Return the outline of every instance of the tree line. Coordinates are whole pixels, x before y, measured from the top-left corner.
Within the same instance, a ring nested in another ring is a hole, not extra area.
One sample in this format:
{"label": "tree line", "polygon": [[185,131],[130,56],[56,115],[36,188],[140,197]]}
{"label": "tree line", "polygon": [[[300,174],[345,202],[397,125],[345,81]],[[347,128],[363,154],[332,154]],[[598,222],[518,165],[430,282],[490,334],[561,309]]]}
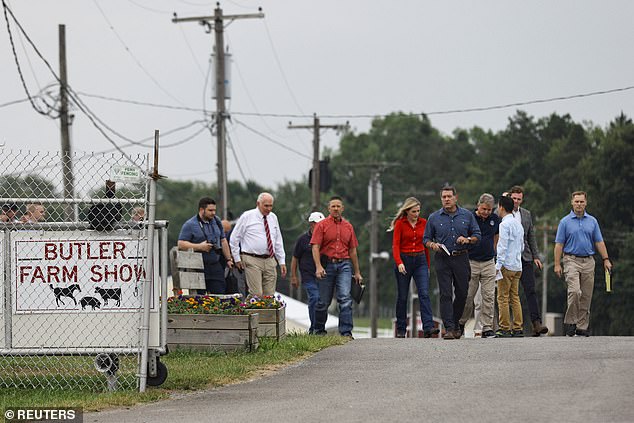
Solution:
{"label": "tree line", "polygon": [[[518,110],[504,129],[496,132],[477,127],[455,130],[451,135],[441,134],[426,116],[398,113],[375,119],[367,132],[343,134],[337,151],[325,151],[324,156],[330,159],[332,190],[322,194],[322,210],[325,214],[328,197],[335,194],[344,197],[345,215],[355,226],[360,243],[359,251],[362,270],[367,279],[369,263],[369,219],[367,189],[371,174],[378,164],[383,164],[380,177],[383,188],[379,250],[391,252],[391,234],[385,231],[398,206],[407,196],[416,196],[422,203],[422,217],[440,208],[439,189],[447,182],[457,187],[460,205],[472,209],[481,193],[488,192],[496,197],[513,185],[522,185],[525,190],[524,206],[533,213],[538,239],[546,232],[548,248],[539,243],[541,252],[552,263],[554,237],[559,220],[570,211],[570,194],[578,189],[588,192],[588,211],[599,220],[614,265],[612,294],[605,292],[602,268],[598,262],[590,325],[595,334],[634,335],[634,314],[632,306],[634,298],[634,283],[631,277],[634,261],[630,252],[634,242],[634,212],[632,206],[634,173],[634,123],[624,115],[618,116],[605,127],[576,122],[568,115],[555,114],[538,119]],[[229,184],[230,208],[236,218],[242,211],[254,207],[257,194],[265,189],[275,194],[275,210],[282,226],[287,254],[291,254],[294,241],[307,228],[306,219],[311,210],[310,191],[306,179],[287,181],[274,189],[253,182]],[[193,214],[199,197],[215,191],[215,187],[205,184],[164,180],[159,183],[159,199],[157,215],[170,220],[170,242],[174,245],[182,222]],[[392,313],[396,294],[392,260],[386,262],[378,261],[379,301],[383,310]],[[566,284],[556,277],[551,266],[548,270],[548,311],[564,313],[566,304]],[[277,289],[288,293],[288,281],[280,281]],[[362,303],[358,313],[368,313],[367,305]],[[437,286],[432,272],[432,290]],[[541,285],[538,281],[537,290],[541,297]],[[438,303],[433,293],[432,304]]]}
{"label": "tree line", "polygon": [[[328,197],[339,194],[344,200],[344,216],[354,224],[360,244],[359,254],[362,271],[367,280],[369,273],[369,236],[368,185],[372,172],[380,169],[383,209],[380,214],[379,251],[391,252],[391,234],[384,230],[405,197],[414,196],[422,201],[421,216],[425,217],[441,207],[439,189],[447,183],[457,187],[460,206],[472,209],[481,193],[488,192],[497,196],[516,184],[525,188],[524,206],[532,212],[539,242],[546,233],[548,248],[538,244],[548,263],[552,263],[554,237],[559,220],[570,211],[570,193],[580,189],[588,193],[588,212],[598,218],[614,268],[612,293],[606,293],[601,263],[597,267],[591,314],[591,328],[594,334],[611,335],[634,335],[634,282],[631,276],[634,269],[634,258],[630,252],[634,246],[634,123],[622,113],[602,128],[587,122],[577,123],[568,115],[553,114],[541,119],[517,110],[503,130],[493,131],[477,127],[454,130],[452,134],[442,134],[425,115],[398,113],[375,119],[367,132],[349,132],[343,135],[338,150],[325,150],[322,156],[329,159],[333,183],[330,192],[322,193],[321,210],[325,215]],[[255,205],[257,195],[264,190],[275,194],[275,210],[281,224],[289,263],[294,242],[307,228],[306,220],[311,211],[311,192],[305,177],[297,181],[287,181],[276,187],[266,187],[256,181],[228,183],[229,209],[234,218]],[[208,183],[163,179],[158,182],[156,219],[169,220],[169,245],[175,245],[182,224],[195,213],[199,197],[215,195],[216,186]],[[396,292],[392,259],[375,261],[378,266],[379,303],[386,314],[393,314]],[[566,284],[557,278],[551,268],[546,269],[548,282],[548,311],[564,313],[566,304]],[[432,304],[437,304],[435,273],[431,271]],[[289,280],[279,280],[278,290],[289,293]],[[363,302],[356,312],[364,315],[369,310]],[[537,272],[538,299],[541,294],[541,273]],[[4,177],[0,188],[11,181]],[[23,186],[29,187],[26,179],[20,181]],[[37,180],[40,186],[47,181]]]}

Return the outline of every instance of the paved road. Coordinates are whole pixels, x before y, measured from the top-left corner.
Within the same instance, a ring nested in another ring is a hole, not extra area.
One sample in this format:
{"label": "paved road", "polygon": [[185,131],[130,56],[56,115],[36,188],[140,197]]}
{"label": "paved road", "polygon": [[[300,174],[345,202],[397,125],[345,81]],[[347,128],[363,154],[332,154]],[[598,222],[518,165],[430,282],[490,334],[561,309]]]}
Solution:
{"label": "paved road", "polygon": [[634,337],[542,337],[518,339],[466,339],[451,341],[436,339],[362,339],[349,342],[343,346],[331,347],[302,362],[256,380],[212,390],[184,395],[159,403],[84,415],[84,422],[263,422],[385,422],[408,421],[437,422],[634,422]]}

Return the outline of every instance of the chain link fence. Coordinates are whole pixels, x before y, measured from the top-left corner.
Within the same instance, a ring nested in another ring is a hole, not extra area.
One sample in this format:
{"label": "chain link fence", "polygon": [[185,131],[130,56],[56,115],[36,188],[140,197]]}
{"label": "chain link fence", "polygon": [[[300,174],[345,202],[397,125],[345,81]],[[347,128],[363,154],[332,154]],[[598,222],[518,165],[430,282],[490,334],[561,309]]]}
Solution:
{"label": "chain link fence", "polygon": [[[146,265],[148,233],[144,223],[148,201],[148,156],[142,155],[130,157],[119,154],[76,153],[71,155],[41,152],[0,150],[0,202],[2,206],[0,217],[0,265],[5,270],[0,296],[0,387],[103,390],[137,388],[142,344],[143,286],[147,278]],[[151,306],[158,310],[158,296],[153,290]]]}

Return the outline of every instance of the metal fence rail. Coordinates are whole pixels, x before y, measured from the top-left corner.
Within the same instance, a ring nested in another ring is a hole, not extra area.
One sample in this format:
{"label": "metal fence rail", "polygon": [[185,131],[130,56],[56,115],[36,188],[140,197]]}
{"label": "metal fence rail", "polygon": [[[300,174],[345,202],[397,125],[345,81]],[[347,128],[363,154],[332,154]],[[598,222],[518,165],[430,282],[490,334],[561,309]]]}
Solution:
{"label": "metal fence rail", "polygon": [[[0,296],[0,387],[102,390],[111,389],[134,389],[138,387],[139,364],[143,345],[141,334],[144,287],[154,270],[146,268],[147,255],[156,252],[155,245],[148,245],[147,217],[149,183],[147,178],[148,156],[134,156],[131,163],[124,155],[75,153],[63,161],[60,153],[1,150],[0,155],[0,203],[3,207],[0,216],[0,266],[5,270]],[[159,309],[158,292],[154,290],[148,304],[155,310]],[[70,164],[71,169],[62,169],[62,162]]]}

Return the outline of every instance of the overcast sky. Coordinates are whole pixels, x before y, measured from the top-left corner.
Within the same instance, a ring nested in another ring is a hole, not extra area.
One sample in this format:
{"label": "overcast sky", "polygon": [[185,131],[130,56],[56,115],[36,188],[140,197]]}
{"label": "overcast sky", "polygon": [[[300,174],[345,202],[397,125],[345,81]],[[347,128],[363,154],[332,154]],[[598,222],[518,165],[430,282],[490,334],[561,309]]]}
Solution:
{"label": "overcast sky", "polygon": [[[322,125],[349,122],[356,133],[368,130],[371,119],[360,115],[383,115],[398,111],[429,114],[433,125],[448,135],[455,129],[476,126],[500,131],[518,107],[539,118],[554,112],[603,126],[622,112],[633,118],[634,112],[634,78],[634,57],[632,53],[634,5],[633,1],[425,1],[325,0],[261,1],[234,0],[220,3],[225,14],[255,13],[260,5],[266,18],[237,20],[226,27],[225,42],[233,56],[229,126],[228,175],[230,180],[252,179],[272,188],[285,180],[301,180],[311,165],[311,130],[287,130],[288,122],[311,125],[313,112],[322,117]],[[198,0],[4,0],[44,57],[58,73],[58,24],[66,24],[68,78],[70,86],[105,124],[130,140],[151,139],[155,128],[164,133],[187,125],[186,129],[161,137],[160,172],[173,179],[216,181],[216,140],[204,126],[209,117],[201,109],[216,110],[206,79],[214,38],[195,22],[172,24],[173,11],[181,17],[213,15],[215,3]],[[28,98],[20,80],[3,18],[0,34],[0,140],[8,149],[59,150],[59,120],[38,115],[27,101],[7,104]],[[36,96],[56,80],[12,22],[11,28],[22,73],[29,91]],[[77,151],[105,151],[114,148],[78,109],[73,111],[72,148]],[[440,112],[578,95],[616,89],[625,89],[609,94],[486,111],[444,114]],[[337,149],[338,135],[332,130],[322,131],[322,146]],[[112,139],[129,153],[149,151],[111,134]],[[134,104],[130,101],[176,107],[169,109]]]}

